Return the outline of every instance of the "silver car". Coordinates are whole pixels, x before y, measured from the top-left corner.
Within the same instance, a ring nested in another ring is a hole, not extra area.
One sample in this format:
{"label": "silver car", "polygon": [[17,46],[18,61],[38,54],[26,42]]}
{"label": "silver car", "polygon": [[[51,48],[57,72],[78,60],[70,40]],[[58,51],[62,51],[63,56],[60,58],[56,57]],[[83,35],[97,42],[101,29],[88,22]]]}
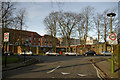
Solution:
{"label": "silver car", "polygon": [[20,55],[32,55],[33,54],[32,51],[24,51],[26,52],[21,52]]}
{"label": "silver car", "polygon": [[111,55],[112,53],[108,51],[104,51],[99,54],[101,55],[105,55],[103,56],[107,55]]}
{"label": "silver car", "polygon": [[70,52],[65,52],[64,54],[68,56],[69,55],[74,55],[78,56],[79,54],[80,53]]}
{"label": "silver car", "polygon": [[46,52],[45,55],[54,55],[59,56],[59,53],[53,52]]}

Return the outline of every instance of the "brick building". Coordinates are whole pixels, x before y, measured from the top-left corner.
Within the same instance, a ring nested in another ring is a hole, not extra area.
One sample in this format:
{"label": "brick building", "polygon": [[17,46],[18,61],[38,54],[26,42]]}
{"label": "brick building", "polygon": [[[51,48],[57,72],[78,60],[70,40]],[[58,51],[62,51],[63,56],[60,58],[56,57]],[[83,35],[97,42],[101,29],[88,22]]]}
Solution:
{"label": "brick building", "polygon": [[[11,51],[15,53],[21,53],[23,51],[32,51],[32,52],[37,54],[43,52],[47,51],[46,50],[46,48],[51,47],[51,49],[53,45],[52,44],[53,40],[52,42],[52,37],[48,35],[46,35],[42,36],[35,32],[23,30],[8,29],[3,30],[6,32],[9,32],[10,35],[9,38],[10,36],[9,41],[7,44],[7,51]],[[59,46],[59,41],[56,37],[55,39],[56,41],[56,45]],[[6,47],[3,43],[4,47],[3,47],[4,49],[2,50],[6,51]]]}
{"label": "brick building", "polygon": [[60,45],[60,41],[56,38],[49,35],[45,35],[41,37],[41,46],[44,47],[52,47],[53,43],[52,45],[53,41],[53,39],[56,43],[56,46],[59,46]]}
{"label": "brick building", "polygon": [[[9,32],[10,36],[10,39],[8,43],[7,44],[7,51],[11,51],[15,53],[21,53],[23,51],[32,51],[32,52],[37,54],[41,53],[45,53],[47,51],[52,50],[53,46],[54,41],[55,42],[57,47],[56,47],[58,51],[59,53],[59,51],[63,51],[65,52],[67,47],[69,46],[66,46],[66,42],[65,39],[61,38],[56,38],[49,35],[40,36],[38,33],[30,31],[20,30],[9,29],[5,29],[5,32]],[[80,45],[79,39],[71,39],[71,49],[73,52],[77,52],[81,54],[83,53],[81,43]],[[97,50],[97,46],[96,44],[97,40],[95,39],[89,38],[91,39],[89,39],[86,41],[87,45],[86,43],[86,47],[85,51],[93,50],[95,51]],[[103,51],[105,51],[105,45],[106,44],[102,43],[100,44],[99,45],[99,53],[96,54],[98,54]],[[4,45],[3,48],[4,52],[6,50],[6,46],[3,44]],[[110,51],[110,47],[108,44],[107,49],[109,51]]]}
{"label": "brick building", "polygon": [[9,32],[10,36],[9,34],[9,42],[7,44],[7,51],[11,51],[17,53],[21,53],[19,52],[23,51],[20,46],[24,47],[26,50],[30,50],[31,48],[29,47],[34,47],[41,46],[40,41],[41,43],[40,39],[41,41],[41,37],[38,33],[29,31],[21,30],[9,29],[5,29],[5,32]]}

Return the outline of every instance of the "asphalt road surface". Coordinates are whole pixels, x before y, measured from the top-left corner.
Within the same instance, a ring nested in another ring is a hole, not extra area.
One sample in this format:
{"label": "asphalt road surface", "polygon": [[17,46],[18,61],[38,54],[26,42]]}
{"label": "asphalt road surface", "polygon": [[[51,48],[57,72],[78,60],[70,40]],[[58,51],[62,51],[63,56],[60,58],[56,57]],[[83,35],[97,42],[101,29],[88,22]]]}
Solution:
{"label": "asphalt road surface", "polygon": [[24,67],[19,68],[17,69],[6,71],[3,72],[2,75],[3,73],[3,78],[98,78],[96,69],[93,67],[91,61],[90,63],[90,59],[93,59],[97,57],[100,57],[102,56],[96,56],[96,57],[92,56],[87,57],[81,56],[31,56],[39,60],[45,61],[43,63],[39,63],[32,65]]}

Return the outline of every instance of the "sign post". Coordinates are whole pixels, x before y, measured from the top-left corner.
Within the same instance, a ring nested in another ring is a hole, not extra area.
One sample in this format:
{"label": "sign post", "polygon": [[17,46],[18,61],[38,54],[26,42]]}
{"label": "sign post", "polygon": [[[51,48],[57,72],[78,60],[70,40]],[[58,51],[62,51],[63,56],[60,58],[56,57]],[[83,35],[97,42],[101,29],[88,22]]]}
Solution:
{"label": "sign post", "polygon": [[7,44],[9,41],[9,33],[7,32],[5,33],[4,34],[4,43],[6,44],[5,47],[6,45],[5,49],[6,47],[5,52],[5,66],[6,68],[7,60]]}
{"label": "sign post", "polygon": [[117,44],[117,35],[115,33],[111,33],[109,36],[109,44],[111,44],[111,54],[112,52],[111,57],[111,72],[114,73],[115,64],[114,63],[114,58],[113,49],[113,45]]}

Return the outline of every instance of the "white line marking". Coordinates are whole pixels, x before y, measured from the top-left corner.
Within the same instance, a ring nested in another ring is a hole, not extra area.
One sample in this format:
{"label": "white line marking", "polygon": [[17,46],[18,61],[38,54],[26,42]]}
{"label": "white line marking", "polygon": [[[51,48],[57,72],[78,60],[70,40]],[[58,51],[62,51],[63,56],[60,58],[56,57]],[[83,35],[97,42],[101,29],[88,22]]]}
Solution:
{"label": "white line marking", "polygon": [[71,73],[67,73],[61,72],[61,74],[66,75]]}
{"label": "white line marking", "polygon": [[92,62],[93,67],[96,69],[98,78],[101,80],[103,79],[101,78],[97,69]]}
{"label": "white line marking", "polygon": [[84,74],[78,74],[78,75],[83,77],[87,75]]}
{"label": "white line marking", "polygon": [[50,73],[54,71],[60,67],[59,65],[58,67],[57,67],[54,69],[46,73]]}

